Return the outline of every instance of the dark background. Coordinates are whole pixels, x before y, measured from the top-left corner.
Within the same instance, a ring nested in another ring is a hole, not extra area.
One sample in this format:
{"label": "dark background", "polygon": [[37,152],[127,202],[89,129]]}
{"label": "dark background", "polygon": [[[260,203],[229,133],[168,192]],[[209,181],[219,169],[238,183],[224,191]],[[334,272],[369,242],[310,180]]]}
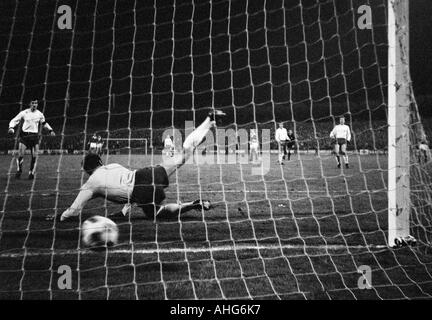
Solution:
{"label": "dark background", "polygon": [[[58,133],[69,135],[97,130],[129,132],[141,128],[184,127],[184,120],[200,120],[213,107],[224,109],[229,114],[224,123],[243,126],[272,124],[279,120],[306,121],[329,121],[342,114],[351,114],[353,120],[385,121],[387,56],[386,0],[331,1],[327,0],[221,1],[137,1],[129,0],[79,1],[21,1],[1,1],[0,48],[1,83],[0,94],[0,127],[5,133],[9,122],[33,97],[40,100],[40,109]],[[411,69],[414,88],[423,116],[431,116],[428,96],[431,86],[431,72],[432,40],[430,35],[432,10],[428,0],[410,1]],[[58,30],[56,8],[61,4],[70,4],[74,15],[73,30]],[[357,9],[362,4],[371,4],[373,16],[373,30],[359,30],[356,25],[358,16]]]}

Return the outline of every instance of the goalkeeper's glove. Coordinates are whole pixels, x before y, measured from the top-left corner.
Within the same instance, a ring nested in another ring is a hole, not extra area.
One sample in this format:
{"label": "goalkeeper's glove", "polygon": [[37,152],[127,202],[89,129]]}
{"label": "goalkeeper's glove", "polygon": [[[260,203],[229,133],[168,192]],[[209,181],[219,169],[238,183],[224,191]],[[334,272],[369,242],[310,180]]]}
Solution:
{"label": "goalkeeper's glove", "polygon": [[9,134],[14,134],[14,129],[13,128],[9,128],[8,131]]}
{"label": "goalkeeper's glove", "polygon": [[55,136],[55,132],[52,130],[49,132],[51,136]]}

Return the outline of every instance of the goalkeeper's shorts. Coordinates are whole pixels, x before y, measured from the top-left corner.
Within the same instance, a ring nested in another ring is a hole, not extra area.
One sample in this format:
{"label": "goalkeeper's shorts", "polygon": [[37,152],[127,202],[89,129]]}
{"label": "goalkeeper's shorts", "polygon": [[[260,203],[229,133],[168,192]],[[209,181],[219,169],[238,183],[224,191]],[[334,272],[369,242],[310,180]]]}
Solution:
{"label": "goalkeeper's shorts", "polygon": [[134,188],[132,194],[131,201],[141,208],[148,218],[152,218],[160,205],[164,201],[166,197],[164,190],[169,186],[169,179],[165,168],[161,166],[156,166],[154,167],[147,167],[136,171]]}

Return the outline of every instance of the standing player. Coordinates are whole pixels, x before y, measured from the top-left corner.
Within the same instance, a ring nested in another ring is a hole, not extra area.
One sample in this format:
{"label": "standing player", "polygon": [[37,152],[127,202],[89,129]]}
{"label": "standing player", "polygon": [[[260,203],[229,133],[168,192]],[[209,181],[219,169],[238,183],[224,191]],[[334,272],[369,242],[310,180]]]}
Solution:
{"label": "standing player", "polygon": [[31,160],[28,179],[32,180],[34,177],[36,164],[39,152],[39,136],[42,128],[46,128],[53,137],[55,134],[51,127],[45,120],[43,113],[37,110],[38,104],[38,100],[32,100],[30,103],[30,107],[22,111],[10,121],[8,133],[13,135],[15,131],[14,128],[22,122],[22,126],[19,135],[19,141],[18,158],[16,159],[17,169],[15,177],[19,179],[22,173],[23,159],[26,149],[30,149],[31,155]]}
{"label": "standing player", "polygon": [[276,131],[275,136],[275,140],[276,140],[278,144],[279,154],[278,163],[282,165],[284,164],[283,161],[285,158],[286,153],[287,155],[287,144],[290,140],[286,128],[284,128],[283,122],[279,122],[279,127]]}
{"label": "standing player", "polygon": [[96,152],[100,157],[103,153],[102,149],[103,147],[104,143],[101,136],[99,134],[97,137],[96,150]]}
{"label": "standing player", "polygon": [[348,156],[346,152],[347,142],[350,142],[351,138],[351,132],[349,127],[345,123],[345,119],[342,115],[340,118],[340,124],[335,126],[331,132],[330,136],[334,141],[334,151],[338,165],[337,165],[339,169],[341,166],[340,156],[343,157],[346,168],[349,168],[349,163]]}
{"label": "standing player", "polygon": [[89,142],[89,152],[92,153],[96,153],[97,147],[97,135],[95,132],[90,139]]}
{"label": "standing player", "polygon": [[418,159],[419,163],[424,163],[428,161],[429,146],[428,145],[426,139],[423,139],[418,145],[417,147],[418,151]]}
{"label": "standing player", "polygon": [[295,136],[292,130],[290,130],[292,129],[288,130],[288,136],[289,140],[287,144],[288,154],[288,162],[290,159],[291,155],[291,151],[295,145]]}
{"label": "standing player", "polygon": [[91,138],[90,137],[89,146],[89,151],[90,153],[94,153],[100,155],[102,154],[102,150],[103,142],[101,136],[99,135],[95,132]]}
{"label": "standing player", "polygon": [[175,149],[174,148],[174,144],[170,136],[168,135],[167,135],[164,141],[164,148],[167,156],[173,157]]}
{"label": "standing player", "polygon": [[250,161],[255,162],[257,162],[259,159],[258,155],[259,153],[259,143],[257,134],[255,129],[251,129],[250,132]]}
{"label": "standing player", "polygon": [[[205,137],[207,133],[216,123],[215,118],[226,114],[217,110],[210,113],[203,123],[192,132],[184,141],[182,153],[177,157],[173,157],[170,162],[153,167],[148,167],[133,171],[115,163],[103,165],[101,159],[97,154],[89,153],[83,161],[83,168],[90,176],[86,183],[82,186],[78,195],[71,207],[62,213],[60,220],[63,221],[71,217],[79,215],[86,203],[93,198],[101,197],[119,204],[126,204],[122,211],[124,216],[128,210],[132,202],[141,208],[146,216],[153,219],[176,218],[181,214],[193,209],[209,210],[212,206],[209,200],[197,200],[185,203],[173,203],[161,205],[165,198],[164,189],[169,186],[169,177],[182,167]],[[53,219],[55,215],[49,215],[46,219]]]}

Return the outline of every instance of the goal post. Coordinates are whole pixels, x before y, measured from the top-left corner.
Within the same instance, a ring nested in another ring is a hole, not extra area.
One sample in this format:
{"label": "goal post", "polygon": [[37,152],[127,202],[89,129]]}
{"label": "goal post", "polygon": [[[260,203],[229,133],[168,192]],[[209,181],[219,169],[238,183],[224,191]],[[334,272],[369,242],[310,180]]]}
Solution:
{"label": "goal post", "polygon": [[388,244],[392,247],[396,245],[395,239],[405,238],[410,235],[410,212],[411,208],[410,191],[410,119],[411,92],[410,88],[411,84],[409,70],[409,0],[388,0]]}

